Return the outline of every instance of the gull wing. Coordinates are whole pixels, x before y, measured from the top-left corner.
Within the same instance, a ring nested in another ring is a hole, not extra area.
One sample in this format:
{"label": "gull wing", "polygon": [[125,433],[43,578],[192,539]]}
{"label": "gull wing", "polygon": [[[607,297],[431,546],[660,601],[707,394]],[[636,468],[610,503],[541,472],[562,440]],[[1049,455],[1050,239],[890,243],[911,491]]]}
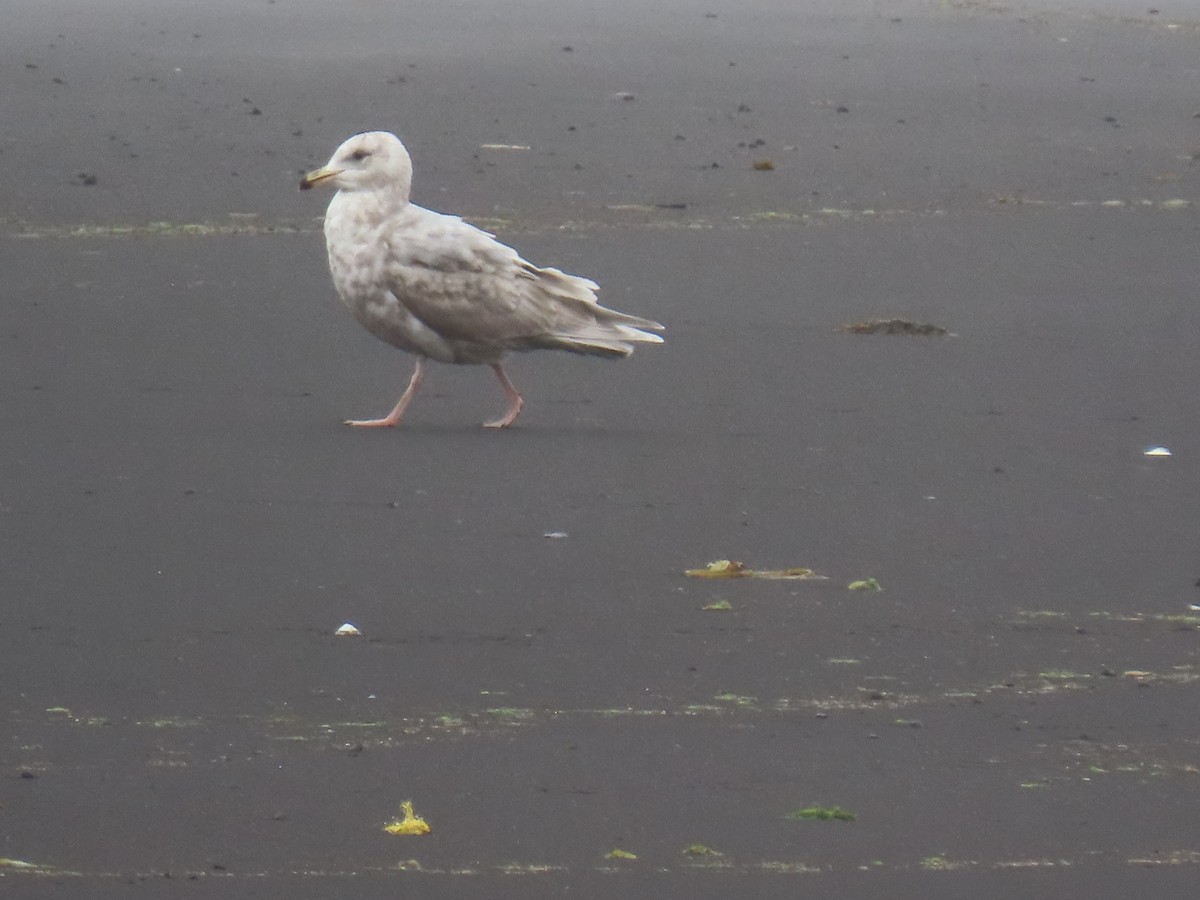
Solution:
{"label": "gull wing", "polygon": [[392,294],[416,318],[446,341],[473,343],[510,349],[557,348],[604,355],[629,355],[631,341],[662,342],[654,332],[663,328],[658,323],[610,310],[598,304],[595,282],[554,269],[535,267],[489,233],[453,217],[410,206],[411,216],[388,236],[385,279]]}

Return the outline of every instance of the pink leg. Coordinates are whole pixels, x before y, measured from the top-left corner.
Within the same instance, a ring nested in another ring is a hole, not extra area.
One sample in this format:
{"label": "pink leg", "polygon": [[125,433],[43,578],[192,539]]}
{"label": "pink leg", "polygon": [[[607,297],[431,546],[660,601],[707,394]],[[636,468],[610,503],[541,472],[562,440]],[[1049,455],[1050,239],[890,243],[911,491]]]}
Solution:
{"label": "pink leg", "polygon": [[360,420],[345,420],[344,424],[359,427],[393,427],[398,424],[402,416],[423,382],[424,374],[424,358],[418,357],[409,385],[392,411],[385,417],[380,419]]}
{"label": "pink leg", "polygon": [[511,426],[518,418],[522,410],[524,403],[522,396],[516,389],[508,378],[501,365],[497,363],[491,365],[509,401],[509,406],[504,415],[500,418],[494,421],[484,423],[484,427],[493,428],[506,428]]}

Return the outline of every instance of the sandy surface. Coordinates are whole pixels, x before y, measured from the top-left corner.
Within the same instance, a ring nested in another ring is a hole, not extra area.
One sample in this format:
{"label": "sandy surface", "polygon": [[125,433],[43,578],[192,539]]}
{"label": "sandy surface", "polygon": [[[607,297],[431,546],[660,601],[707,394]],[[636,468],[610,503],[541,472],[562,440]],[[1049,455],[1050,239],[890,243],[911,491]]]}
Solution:
{"label": "sandy surface", "polygon": [[[1200,21],[1181,4],[850,3],[705,5],[414,4],[219,3],[173,10],[127,0],[112,14],[69,2],[52,22],[39,4],[18,3],[0,40],[4,170],[0,247],[5,296],[0,417],[0,892],[22,897],[127,895],[240,897],[1029,896],[1193,896],[1200,858],[1196,496],[1200,497],[1196,269]],[[666,322],[668,343],[617,365],[543,354],[511,364],[529,405],[518,429],[497,434],[477,428],[503,400],[487,370],[436,368],[402,429],[364,434],[338,422],[386,412],[407,380],[410,361],[361,332],[332,298],[318,228],[325,197],[295,192],[296,178],[355,129],[396,129],[415,155],[417,201],[482,221],[533,260],[596,277],[608,304]],[[763,568],[809,565],[820,581],[697,581],[681,573],[721,557]],[[876,316],[942,325],[949,337],[855,336],[838,329]],[[424,838],[383,832],[408,797],[433,828]],[[787,814],[812,805],[849,809],[856,821],[792,821]],[[845,589],[871,577],[883,592]],[[363,636],[332,636],[348,620]]]}

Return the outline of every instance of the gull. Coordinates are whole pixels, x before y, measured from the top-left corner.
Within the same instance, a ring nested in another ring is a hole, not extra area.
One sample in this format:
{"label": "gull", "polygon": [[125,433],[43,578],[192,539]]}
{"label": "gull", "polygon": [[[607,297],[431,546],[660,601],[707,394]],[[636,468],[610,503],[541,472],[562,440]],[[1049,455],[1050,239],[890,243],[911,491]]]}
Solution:
{"label": "gull", "polygon": [[362,326],[376,337],[416,357],[416,365],[406,390],[390,413],[379,419],[347,420],[346,424],[363,427],[393,427],[398,424],[424,380],[426,361],[491,366],[509,402],[505,413],[485,427],[506,429],[516,421],[525,403],[505,372],[501,362],[511,352],[551,349],[618,359],[632,354],[634,343],[662,343],[660,323],[600,306],[593,281],[552,268],[536,267],[489,233],[454,217],[411,204],[412,161],[401,140],[391,133],[374,131],[354,135],[339,146],[327,164],[303,176],[301,190],[330,184],[337,189],[325,215],[324,230],[332,281],[340,299]]}

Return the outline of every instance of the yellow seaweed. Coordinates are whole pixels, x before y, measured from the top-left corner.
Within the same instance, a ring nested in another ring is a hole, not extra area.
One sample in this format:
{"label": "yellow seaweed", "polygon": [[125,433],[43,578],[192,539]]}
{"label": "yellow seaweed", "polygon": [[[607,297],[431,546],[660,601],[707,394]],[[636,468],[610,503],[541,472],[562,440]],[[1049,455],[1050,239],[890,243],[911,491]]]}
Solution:
{"label": "yellow seaweed", "polygon": [[685,574],[690,577],[709,578],[728,578],[747,577],[751,571],[741,562],[725,559],[709,562],[705,568],[686,570]]}
{"label": "yellow seaweed", "polygon": [[414,813],[412,800],[402,801],[401,808],[403,818],[399,820],[394,820],[386,824],[383,828],[385,832],[395,835],[421,835],[430,833],[431,829],[425,820]]}
{"label": "yellow seaweed", "polygon": [[812,569],[805,567],[796,567],[774,570],[753,570],[740,561],[722,559],[710,562],[703,568],[685,570],[685,575],[691,577],[717,579],[750,578],[777,580],[802,580],[823,579],[826,577],[816,574]]}
{"label": "yellow seaweed", "polygon": [[850,582],[847,586],[848,590],[855,591],[882,591],[882,587],[877,579],[873,577],[870,577],[865,579],[857,580]]}
{"label": "yellow seaweed", "polygon": [[766,579],[783,580],[816,580],[825,579],[826,576],[819,575],[809,568],[805,567],[794,567],[780,570],[762,570],[754,571],[751,577]]}

